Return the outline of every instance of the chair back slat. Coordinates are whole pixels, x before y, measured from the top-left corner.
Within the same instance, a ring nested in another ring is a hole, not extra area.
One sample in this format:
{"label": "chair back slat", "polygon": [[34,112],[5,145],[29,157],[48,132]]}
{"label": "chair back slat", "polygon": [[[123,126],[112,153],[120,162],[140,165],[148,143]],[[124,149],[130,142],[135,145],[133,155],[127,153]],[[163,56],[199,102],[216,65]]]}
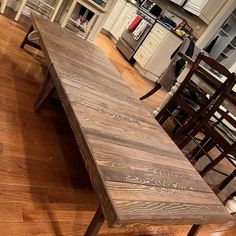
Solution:
{"label": "chair back slat", "polygon": [[[180,129],[176,133],[176,135],[188,135],[194,128],[194,126],[207,118],[206,114],[211,110],[213,106],[221,105],[224,96],[227,92],[231,88],[235,85],[235,75],[227,70],[226,68],[213,59],[208,57],[202,52],[200,52],[195,61],[185,56],[182,56],[189,61],[192,65],[188,73],[170,102],[176,102],[180,108],[185,112],[183,113],[189,117],[184,120],[184,124],[182,124]],[[210,68],[222,75],[224,79],[217,78],[216,75],[202,66],[202,62]],[[193,97],[196,101],[190,102]],[[209,91],[205,91],[204,87],[209,89]],[[180,101],[185,100],[187,101]]]}
{"label": "chair back slat", "polygon": [[220,74],[228,78],[232,78],[232,73],[224,66],[219,63],[214,59],[203,54],[201,57],[202,62],[203,61],[212,68],[212,69],[217,71],[221,73]]}

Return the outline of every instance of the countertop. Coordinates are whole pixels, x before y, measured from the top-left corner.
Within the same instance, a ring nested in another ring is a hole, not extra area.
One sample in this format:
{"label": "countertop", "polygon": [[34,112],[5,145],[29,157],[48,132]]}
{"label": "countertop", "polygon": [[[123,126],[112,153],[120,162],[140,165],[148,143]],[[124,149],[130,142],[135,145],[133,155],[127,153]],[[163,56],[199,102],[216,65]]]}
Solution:
{"label": "countertop", "polygon": [[[164,22],[159,19],[158,20],[157,18],[156,23],[162,24],[161,25],[167,29],[172,33],[179,38],[183,40],[183,37],[182,37],[176,33],[176,32],[172,30],[166,25],[165,24]],[[140,6],[137,2],[136,4],[131,1],[127,0],[127,2],[131,4],[141,10],[143,9],[140,9]]]}

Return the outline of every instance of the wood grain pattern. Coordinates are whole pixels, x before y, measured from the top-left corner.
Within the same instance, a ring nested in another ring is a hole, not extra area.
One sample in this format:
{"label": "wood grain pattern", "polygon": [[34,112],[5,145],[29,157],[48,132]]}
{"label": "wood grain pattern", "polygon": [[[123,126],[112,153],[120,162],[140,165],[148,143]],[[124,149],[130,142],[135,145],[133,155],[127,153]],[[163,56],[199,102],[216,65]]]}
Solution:
{"label": "wood grain pattern", "polygon": [[123,226],[133,224],[144,225],[209,223],[227,221],[231,218],[219,200],[213,193],[196,171],[189,164],[185,157],[155,120],[146,110],[142,103],[133,97],[132,93],[113,66],[100,49],[93,45],[76,37],[73,33],[64,30],[40,17],[33,15],[32,20],[34,28],[39,32],[41,47],[48,62],[52,64],[51,76],[73,131],[95,190],[101,204],[104,215],[109,226]]}

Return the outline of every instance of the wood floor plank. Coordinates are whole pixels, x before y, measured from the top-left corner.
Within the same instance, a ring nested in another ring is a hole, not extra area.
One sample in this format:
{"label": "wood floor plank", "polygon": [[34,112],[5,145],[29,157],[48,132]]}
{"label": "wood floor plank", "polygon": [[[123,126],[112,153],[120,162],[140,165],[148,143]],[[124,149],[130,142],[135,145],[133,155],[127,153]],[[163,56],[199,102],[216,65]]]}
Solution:
{"label": "wood floor plank", "polygon": [[16,203],[12,202],[9,201],[9,202],[2,204],[1,203],[0,212],[0,222],[8,223],[11,222],[23,222],[23,216],[22,207],[20,203]]}

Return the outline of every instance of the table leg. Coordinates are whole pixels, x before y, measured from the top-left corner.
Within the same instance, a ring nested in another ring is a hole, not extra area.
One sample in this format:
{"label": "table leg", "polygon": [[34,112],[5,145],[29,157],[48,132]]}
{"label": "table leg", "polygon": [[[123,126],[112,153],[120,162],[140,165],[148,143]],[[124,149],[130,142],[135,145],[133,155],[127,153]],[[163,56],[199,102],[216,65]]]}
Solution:
{"label": "table leg", "polygon": [[196,236],[200,230],[201,226],[202,225],[198,225],[194,224],[191,228],[187,235],[188,236]]}
{"label": "table leg", "polygon": [[33,26],[31,26],[29,30],[25,36],[23,42],[21,44],[20,48],[24,48],[25,44],[27,43],[29,34],[32,32],[33,32]]}
{"label": "table leg", "polygon": [[34,29],[32,25],[29,30],[25,36],[24,40],[23,41],[20,46],[20,48],[25,48],[23,47],[27,44],[39,50],[41,50],[41,49],[40,45],[37,44],[29,40],[28,37],[30,34],[30,33],[34,31]]}
{"label": "table leg", "polygon": [[102,211],[101,207],[100,205],[96,213],[87,229],[84,235],[85,236],[97,236],[98,233],[101,227],[104,222],[105,219]]}
{"label": "table leg", "polygon": [[50,70],[52,66],[53,65],[51,65],[48,70],[46,75],[42,83],[39,91],[35,100],[34,108],[35,112],[39,112],[43,104],[48,97],[52,94],[55,89],[55,86],[52,79],[50,74]]}

